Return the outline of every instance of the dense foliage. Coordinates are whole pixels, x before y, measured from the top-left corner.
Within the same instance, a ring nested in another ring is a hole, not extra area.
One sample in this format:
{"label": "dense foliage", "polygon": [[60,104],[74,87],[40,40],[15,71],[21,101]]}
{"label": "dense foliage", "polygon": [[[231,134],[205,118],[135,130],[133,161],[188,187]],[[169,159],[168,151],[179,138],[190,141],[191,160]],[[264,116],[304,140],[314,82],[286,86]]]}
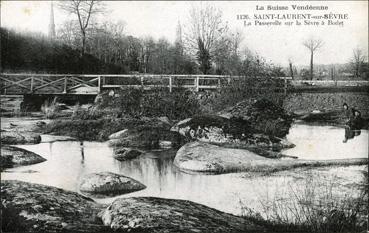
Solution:
{"label": "dense foliage", "polygon": [[112,73],[119,72],[120,68],[112,64],[103,62],[90,54],[80,55],[79,51],[57,41],[53,41],[42,35],[32,33],[20,33],[2,28],[0,28],[2,49],[1,54],[1,66],[3,71],[18,72],[58,73],[101,73],[105,72]]}
{"label": "dense foliage", "polygon": [[156,89],[147,93],[142,89],[129,88],[129,89],[117,91],[113,97],[106,94],[103,95],[101,103],[99,104],[99,108],[115,108],[119,113],[119,115],[124,115],[134,117],[160,117],[165,116],[171,119],[183,119],[198,114],[200,110],[200,106],[196,95],[189,90],[177,90],[174,92],[170,92],[166,89]]}

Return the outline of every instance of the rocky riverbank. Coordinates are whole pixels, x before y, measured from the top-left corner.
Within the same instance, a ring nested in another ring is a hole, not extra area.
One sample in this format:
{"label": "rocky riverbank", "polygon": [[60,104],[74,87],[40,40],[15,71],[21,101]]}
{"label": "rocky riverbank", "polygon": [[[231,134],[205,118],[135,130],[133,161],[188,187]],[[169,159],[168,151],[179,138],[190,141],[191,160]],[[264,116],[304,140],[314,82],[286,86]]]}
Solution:
{"label": "rocky riverbank", "polygon": [[75,193],[52,187],[24,182],[18,181],[1,181],[1,193],[2,201],[1,205],[2,213],[2,231],[7,232],[99,232],[108,232],[109,228],[103,225],[97,214],[103,207],[90,199]]}
{"label": "rocky riverbank", "polygon": [[107,207],[101,205],[79,194],[48,186],[17,181],[3,181],[1,185],[1,191],[2,201],[1,205],[2,231],[7,232],[23,232],[27,231],[44,232],[151,232],[159,233],[176,232],[250,232],[268,232],[265,228],[252,221],[216,210],[190,201],[147,197],[121,198],[116,200]]}
{"label": "rocky riverbank", "polygon": [[121,198],[116,200],[108,207],[100,213],[103,221],[105,225],[109,226],[114,230],[131,230],[141,232],[204,232],[213,233],[217,232],[221,233],[238,232],[266,232],[266,229],[256,224],[250,220],[221,212],[203,205],[184,200],[167,199],[151,197],[135,197],[133,198]]}

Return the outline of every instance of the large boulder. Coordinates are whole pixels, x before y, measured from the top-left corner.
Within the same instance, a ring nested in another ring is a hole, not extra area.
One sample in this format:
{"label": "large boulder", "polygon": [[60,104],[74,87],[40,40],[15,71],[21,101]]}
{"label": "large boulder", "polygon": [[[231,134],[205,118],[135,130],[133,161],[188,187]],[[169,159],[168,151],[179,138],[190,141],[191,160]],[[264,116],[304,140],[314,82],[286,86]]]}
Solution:
{"label": "large boulder", "polygon": [[0,164],[1,168],[6,168],[25,165],[29,165],[39,163],[46,161],[47,160],[39,155],[27,150],[20,148],[9,146],[5,146],[5,145],[1,147]]}
{"label": "large boulder", "polygon": [[12,145],[19,144],[37,144],[41,142],[41,138],[40,134],[32,132],[22,131],[24,132],[10,131],[2,131],[1,134],[1,143],[4,144],[14,144]]}
{"label": "large boulder", "polygon": [[247,121],[251,123],[252,128],[261,132],[264,134],[281,138],[287,135],[291,126],[292,122],[292,116],[288,115],[284,109],[276,105],[272,102],[266,99],[250,99],[239,103],[234,106],[220,112],[219,115],[228,118],[236,117],[234,118],[240,118]]}
{"label": "large boulder", "polygon": [[133,159],[141,155],[143,152],[139,150],[130,148],[117,148],[115,149],[114,150],[114,158],[120,161],[124,161],[126,160]]}
{"label": "large boulder", "polygon": [[109,172],[103,172],[101,173],[94,173],[86,175],[82,180],[80,184],[80,191],[86,194],[97,196],[113,196],[138,191],[146,188],[146,186],[139,182],[129,177]]}
{"label": "large boulder", "polygon": [[221,233],[236,232],[264,232],[265,229],[251,221],[244,218],[225,213],[206,206],[189,201],[183,200],[166,199],[151,197],[133,197],[131,198],[121,198],[116,200],[107,208],[100,213],[103,222],[106,226],[110,226],[114,230],[123,230],[127,232],[142,232],[165,233],[169,232],[173,233],[178,232],[204,232],[213,233],[217,232]]}
{"label": "large boulder", "polygon": [[103,207],[97,204],[92,200],[76,193],[67,191],[53,187],[38,184],[34,184],[20,181],[2,181],[1,184],[1,218],[2,222],[1,227],[1,232],[108,232],[107,227],[102,224],[97,214]]}
{"label": "large boulder", "polygon": [[266,158],[255,153],[249,150],[241,149],[226,148],[202,142],[190,142],[181,147],[177,152],[174,162],[174,165],[182,170],[195,172],[214,173],[245,172],[265,172],[269,173],[284,170],[292,169],[298,167],[312,166],[313,167],[322,166],[343,165],[341,166],[354,165],[362,165],[367,163],[369,159],[347,159],[325,160],[311,160],[289,159],[276,159]]}
{"label": "large boulder", "polygon": [[259,130],[252,128],[252,124],[248,120],[244,120],[239,118],[231,118],[229,119],[224,117],[211,115],[201,115],[183,120],[179,122],[171,128],[171,130],[179,133],[184,136],[190,141],[195,141],[193,140],[234,148],[246,148],[255,147],[269,149],[280,149],[292,147],[293,145],[280,138],[275,137],[263,134]]}
{"label": "large boulder", "polygon": [[198,172],[202,172],[221,173],[227,172],[236,171],[244,166],[250,165],[250,161],[261,160],[265,161],[269,159],[258,155],[250,151],[242,149],[238,149],[226,148],[202,142],[190,142],[181,147],[177,152],[174,162],[175,165],[181,169],[186,170]]}

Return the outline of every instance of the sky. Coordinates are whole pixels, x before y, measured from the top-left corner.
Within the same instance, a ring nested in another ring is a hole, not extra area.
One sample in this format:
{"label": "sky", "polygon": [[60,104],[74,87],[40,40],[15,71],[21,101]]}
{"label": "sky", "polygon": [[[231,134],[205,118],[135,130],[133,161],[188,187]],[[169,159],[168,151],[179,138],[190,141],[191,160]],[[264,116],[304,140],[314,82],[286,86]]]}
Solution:
{"label": "sky", "polygon": [[[243,33],[244,37],[241,47],[247,47],[275,64],[286,65],[290,59],[296,65],[309,65],[309,52],[301,43],[306,39],[312,37],[320,39],[324,42],[324,46],[315,54],[314,59],[316,64],[344,63],[349,61],[355,48],[360,46],[367,54],[368,48],[368,1],[363,1],[263,1],[218,1],[209,3],[223,11],[223,21],[227,23],[232,31],[237,29]],[[126,34],[139,37],[152,36],[157,39],[164,37],[173,42],[175,38],[176,27],[179,20],[185,29],[188,20],[189,10],[193,5],[198,6],[201,2],[178,1],[104,1],[107,12],[94,20],[98,21],[102,19],[116,22],[122,20],[126,22]],[[1,1],[1,26],[15,29],[39,32],[47,34],[50,15],[50,1]],[[251,25],[245,28],[243,20],[237,20],[237,15],[248,14],[251,18],[255,14],[269,14],[272,13],[312,13],[327,14],[332,13],[348,14],[343,26],[314,26],[310,25],[294,26],[277,26],[271,27]],[[75,16],[66,13],[54,5],[54,11],[56,28],[65,21]],[[297,11],[291,9],[294,4],[303,6],[307,5],[322,6],[328,6],[328,11]],[[289,10],[282,11],[262,10],[256,10],[256,5],[261,6],[288,6]]]}

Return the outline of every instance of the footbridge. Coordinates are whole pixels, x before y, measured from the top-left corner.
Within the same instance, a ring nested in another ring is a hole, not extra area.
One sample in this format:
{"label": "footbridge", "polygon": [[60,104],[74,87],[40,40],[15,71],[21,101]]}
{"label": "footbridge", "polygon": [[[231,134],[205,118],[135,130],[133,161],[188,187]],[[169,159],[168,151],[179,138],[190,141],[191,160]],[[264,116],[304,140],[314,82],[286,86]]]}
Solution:
{"label": "footbridge", "polygon": [[[80,95],[96,95],[102,91],[116,88],[141,87],[145,89],[160,88],[166,88],[171,92],[178,88],[189,88],[195,91],[212,90],[219,88],[222,84],[229,83],[232,79],[242,77],[240,76],[216,75],[163,75],[141,74],[129,74],[125,75],[109,74],[90,74],[86,75],[66,74],[12,74],[4,73],[0,75],[0,93],[3,95],[41,94],[61,95],[63,94]],[[285,80],[286,88],[289,77],[282,77]]]}
{"label": "footbridge", "polygon": [[[170,92],[174,91],[178,88],[186,88],[191,89],[197,92],[205,90],[215,90],[235,79],[248,78],[244,76],[216,75],[195,75],[173,74],[169,75],[139,74],[37,74],[26,74],[0,73],[0,94],[5,95],[96,95],[105,90],[134,87],[139,87],[148,90],[155,88],[165,88]],[[316,91],[330,92],[333,91],[363,91],[368,92],[369,88],[369,81],[359,80],[340,81],[334,80],[294,80],[290,77],[274,77],[280,79],[284,84],[279,87],[285,94],[289,91],[305,92]]]}

